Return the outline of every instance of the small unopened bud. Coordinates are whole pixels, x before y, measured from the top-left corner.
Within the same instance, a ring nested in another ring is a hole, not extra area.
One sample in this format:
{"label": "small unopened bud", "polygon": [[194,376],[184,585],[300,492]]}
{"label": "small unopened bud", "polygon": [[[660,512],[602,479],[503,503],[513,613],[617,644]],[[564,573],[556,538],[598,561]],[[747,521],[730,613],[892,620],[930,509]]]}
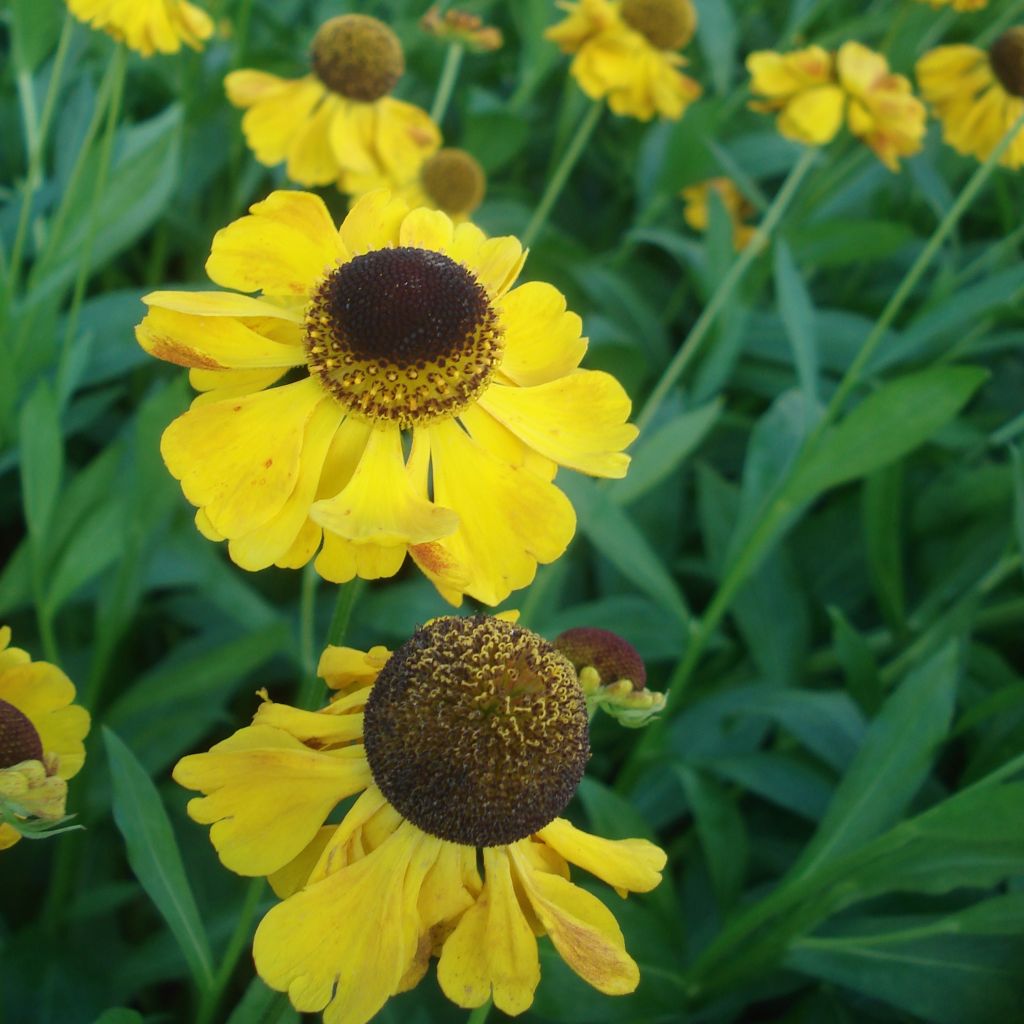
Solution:
{"label": "small unopened bud", "polygon": [[996,76],[1007,92],[1014,96],[1024,98],[1024,27],[1019,26],[1007,30],[991,47],[989,53],[991,66]]}
{"label": "small unopened bud", "polygon": [[503,36],[499,29],[484,25],[480,18],[472,14],[450,9],[442,15],[436,6],[432,6],[421,18],[420,25],[425,32],[438,38],[463,45],[474,52],[486,52],[498,50],[503,44]]}

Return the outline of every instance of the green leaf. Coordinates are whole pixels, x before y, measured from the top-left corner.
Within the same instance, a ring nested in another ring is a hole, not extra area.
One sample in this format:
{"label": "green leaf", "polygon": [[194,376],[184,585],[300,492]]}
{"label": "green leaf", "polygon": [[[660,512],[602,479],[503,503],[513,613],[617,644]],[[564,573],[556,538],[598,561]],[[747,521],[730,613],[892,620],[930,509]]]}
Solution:
{"label": "green leaf", "polygon": [[111,772],[114,820],[125,841],[129,864],[141,884],[170,927],[187,962],[196,984],[205,992],[214,984],[214,975],[210,948],[184,868],[171,825],[156,788],[129,748],[109,728],[103,727],[103,736]]}
{"label": "green leaf", "polygon": [[683,623],[689,621],[689,613],[683,597],[671,575],[666,571],[664,563],[626,512],[613,502],[607,490],[580,475],[568,473],[558,481],[576,508],[580,528],[601,554],[611,562],[622,574],[663,608]]}
{"label": "green leaf", "polygon": [[291,1006],[286,994],[274,991],[267,987],[261,979],[256,976],[249,984],[242,999],[236,1006],[228,1019],[227,1024],[287,1024],[297,1024],[299,1018],[298,1014]]}
{"label": "green leaf", "polygon": [[20,73],[32,72],[55,47],[61,27],[61,5],[40,2],[36,0],[11,0],[10,8],[13,25],[13,53],[15,66]]}
{"label": "green leaf", "polygon": [[94,1024],[143,1024],[144,1019],[140,1013],[132,1009],[124,1008],[112,1008],[105,1011],[95,1020]]}
{"label": "green leaf", "polygon": [[1024,454],[1019,446],[1010,446],[1013,464],[1014,504],[1014,524],[1017,543],[1022,559],[1024,559]]}
{"label": "green leaf", "polygon": [[785,490],[786,497],[795,504],[810,500],[828,489],[871,473],[908,454],[930,438],[957,415],[988,376],[987,371],[973,367],[938,366],[886,383],[862,402],[837,425],[826,431],[820,440],[800,462]]}
{"label": "green leaf", "polygon": [[812,403],[816,400],[818,371],[817,342],[814,305],[789,247],[783,238],[778,238],[775,244],[774,257],[774,272],[776,293],[782,320],[793,351],[794,361],[801,387],[808,401]]}
{"label": "green leaf", "polygon": [[884,695],[884,685],[880,677],[876,660],[873,652],[865,639],[848,621],[841,609],[834,606],[828,608],[833,630],[832,635],[833,645],[846,679],[847,687],[852,697],[866,714],[873,715],[881,705]]}
{"label": "green leaf", "polygon": [[727,94],[736,72],[736,54],[738,46],[738,35],[735,17],[728,0],[695,0],[698,13],[697,26],[697,41],[705,57],[705,65],[710,72],[716,93]]}
{"label": "green leaf", "polygon": [[900,463],[895,463],[868,476],[864,485],[862,506],[865,537],[870,575],[883,615],[894,630],[902,630],[905,618],[905,597],[903,561],[904,553],[902,521],[903,503],[903,471]]}
{"label": "green leaf", "polygon": [[697,448],[719,419],[723,409],[723,402],[719,398],[698,408],[677,414],[657,428],[653,433],[643,436],[635,449],[627,476],[614,484],[612,494],[617,504],[626,505],[638,499],[677,471],[682,464]]}
{"label": "green leaf", "polygon": [[951,641],[908,675],[892,695],[870,727],[861,748],[838,787],[824,819],[793,870],[793,877],[806,877],[843,854],[855,850],[897,821],[928,775],[937,748],[946,735],[952,718],[959,667],[959,646]]}
{"label": "green leaf", "polygon": [[22,407],[19,419],[19,442],[23,508],[30,536],[36,544],[48,542],[61,481],[63,458],[63,444],[59,413],[55,397],[48,383],[42,381],[34,390]]}

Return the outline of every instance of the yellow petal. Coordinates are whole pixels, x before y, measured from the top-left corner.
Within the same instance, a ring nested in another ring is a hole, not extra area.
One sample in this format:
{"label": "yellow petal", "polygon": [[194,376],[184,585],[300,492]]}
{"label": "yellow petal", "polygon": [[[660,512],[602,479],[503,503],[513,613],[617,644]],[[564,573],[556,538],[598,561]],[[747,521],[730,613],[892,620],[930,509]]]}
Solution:
{"label": "yellow petal", "polygon": [[667,860],[665,852],[649,841],[641,839],[609,840],[578,830],[564,819],[557,818],[538,832],[540,838],[566,860],[590,872],[620,891],[648,892],[661,882],[661,872]]}
{"label": "yellow petal", "polygon": [[326,580],[336,583],[346,582],[356,577],[369,580],[391,577],[397,573],[405,559],[407,548],[404,543],[388,546],[365,542],[355,543],[330,532],[324,532],[323,547],[315,563],[316,570]]}
{"label": "yellow petal", "polygon": [[406,824],[378,849],[302,890],[271,910],[258,927],[252,948],[258,973],[271,988],[287,992],[295,1009],[307,1012],[324,1011],[324,1024],[366,1024],[397,989],[415,957],[421,932],[416,905],[423,878],[438,856],[440,842]]}
{"label": "yellow petal", "polygon": [[787,137],[811,145],[824,145],[833,139],[841,127],[846,95],[836,86],[826,85],[809,89],[799,94],[790,101],[779,116],[779,131]]}
{"label": "yellow petal", "polygon": [[479,245],[465,244],[465,236],[468,223],[459,226],[455,231],[449,255],[458,262],[464,262],[493,299],[501,297],[511,288],[522,269],[527,255],[518,240],[511,236],[506,236],[483,240]]}
{"label": "yellow petal", "polygon": [[[232,538],[229,544],[230,556],[237,565],[249,571],[258,571],[278,562],[290,555],[294,559],[293,546],[306,526],[322,474],[327,453],[344,414],[343,409],[333,401],[327,400],[316,406],[307,424],[300,454],[299,469],[294,488],[279,512],[271,519],[253,531]],[[312,556],[315,546],[307,555]]]}
{"label": "yellow petal", "polygon": [[272,166],[285,160],[293,140],[310,117],[325,93],[324,86],[311,76],[297,80],[284,82],[281,88],[271,91],[251,105],[242,118],[242,128],[247,144],[258,161],[267,166]]}
{"label": "yellow petal", "polygon": [[265,337],[233,318],[197,316],[155,307],[151,309],[134,331],[140,346],[155,357],[178,365],[213,370],[225,369],[284,368],[302,365],[306,359],[301,347],[281,344]]}
{"label": "yellow petal", "polygon": [[613,914],[595,897],[557,875],[534,871],[521,852],[514,846],[509,848],[516,878],[531,906],[562,958],[571,969],[596,989],[608,995],[622,995],[634,991],[639,983],[639,971],[636,964],[625,950],[624,940]]}
{"label": "yellow petal", "polygon": [[315,502],[310,516],[325,529],[345,539],[359,543],[367,542],[385,546],[422,543],[435,540],[453,532],[459,523],[454,513],[433,503],[415,491],[405,466],[400,431],[396,424],[374,425],[357,469],[344,489],[333,498]]}
{"label": "yellow petal", "polygon": [[300,472],[302,447],[308,422],[319,405],[330,400],[315,381],[307,380],[236,399],[191,408],[168,427],[161,440],[161,453],[172,475],[180,480],[186,497],[194,505],[204,508],[213,528],[226,537],[241,536],[256,529],[281,512],[295,488]]}
{"label": "yellow petal", "polygon": [[496,1007],[506,1013],[514,1015],[529,1009],[540,977],[540,968],[536,940],[519,904],[513,885],[508,854],[503,847],[484,848],[484,886],[474,905],[467,910],[443,946],[437,970],[439,984],[447,997],[462,1008],[474,1008],[493,998]]}
{"label": "yellow petal", "polygon": [[465,426],[473,440],[499,459],[512,465],[525,467],[543,480],[550,481],[555,477],[558,467],[554,461],[540,455],[478,405],[467,408],[459,416],[460,422]]}
{"label": "yellow petal", "polygon": [[374,105],[339,98],[334,108],[335,112],[329,130],[329,141],[343,179],[346,174],[351,173],[362,175],[379,173],[379,166],[374,144],[375,120]]}
{"label": "yellow petal", "polygon": [[329,94],[312,115],[301,124],[291,139],[287,153],[287,174],[290,179],[300,184],[308,186],[331,184],[337,177],[340,170],[329,138],[330,129],[336,109],[337,100]]}
{"label": "yellow petal", "polygon": [[305,886],[315,865],[320,858],[328,842],[337,830],[336,824],[321,827],[308,845],[291,861],[278,870],[268,875],[267,879],[274,893],[281,899],[285,899]]}
{"label": "yellow petal", "polygon": [[[557,488],[523,469],[500,462],[467,436],[455,422],[441,422],[428,427],[434,474],[435,500],[459,515],[459,529],[452,535],[436,542],[452,560],[468,574],[470,581],[464,591],[488,604],[498,604],[513,590],[527,585],[533,579],[538,561],[546,563],[557,559],[564,551],[575,529],[575,516],[571,504]],[[422,552],[413,547],[412,554],[419,562]]]}
{"label": "yellow petal", "polygon": [[211,279],[221,286],[247,292],[261,290],[265,295],[307,297],[324,274],[347,255],[323,200],[315,194],[293,191],[275,191],[266,199],[251,206],[250,213],[217,232],[206,268]]}
{"label": "yellow petal", "polygon": [[352,207],[341,226],[340,231],[344,244],[353,255],[359,255],[374,250],[397,245],[402,222],[410,211],[402,199],[393,198],[387,190],[377,190],[361,197]]}
{"label": "yellow petal", "polygon": [[625,422],[631,410],[631,402],[616,378],[601,371],[578,371],[570,375],[535,387],[517,388],[494,384],[481,396],[478,404],[528,445],[558,463],[591,475],[614,477],[624,477],[630,460],[622,451],[637,435],[636,427]]}
{"label": "yellow petal", "polygon": [[231,72],[225,76],[224,83],[228,99],[235,107],[247,107],[287,88],[290,82],[276,75],[256,70],[242,69]]}
{"label": "yellow petal", "polygon": [[262,317],[282,319],[300,324],[304,322],[303,314],[294,308],[294,304],[287,306],[278,305],[270,301],[232,292],[206,292],[156,291],[143,296],[142,301],[149,306],[202,317]]}
{"label": "yellow petal", "polygon": [[363,717],[362,713],[332,714],[321,711],[308,711],[273,701],[264,701],[260,706],[253,720],[254,725],[271,727],[284,731],[301,742],[315,741],[314,745],[319,749],[343,745],[362,740],[363,730]]}
{"label": "yellow petal", "polygon": [[408,178],[415,176],[422,163],[437,151],[441,143],[440,131],[426,112],[412,104],[388,96],[374,104],[376,117],[373,139],[374,148],[379,157],[383,169],[394,177]]}
{"label": "yellow petal", "polygon": [[367,686],[374,681],[391,654],[384,646],[376,646],[365,652],[350,647],[327,645],[321,656],[316,673],[333,689],[342,690],[354,685]]}
{"label": "yellow petal", "polygon": [[587,348],[586,340],[581,337],[582,322],[576,314],[566,310],[566,299],[559,290],[544,282],[529,282],[510,291],[502,302],[502,321],[504,328],[504,353],[500,371],[520,386],[534,386],[565,376],[577,368]]}
{"label": "yellow petal", "polygon": [[410,212],[402,221],[399,237],[399,245],[444,252],[451,244],[454,229],[451,219],[442,211],[420,208]]}
{"label": "yellow petal", "polygon": [[265,875],[283,868],[310,843],[334,807],[345,798],[365,788],[373,780],[359,746],[331,754],[312,750],[284,731],[263,725],[246,727],[204,754],[186,756],[177,763],[172,776],[181,785],[207,794],[189,801],[188,814],[199,824],[211,824],[210,837],[224,866],[241,875]]}

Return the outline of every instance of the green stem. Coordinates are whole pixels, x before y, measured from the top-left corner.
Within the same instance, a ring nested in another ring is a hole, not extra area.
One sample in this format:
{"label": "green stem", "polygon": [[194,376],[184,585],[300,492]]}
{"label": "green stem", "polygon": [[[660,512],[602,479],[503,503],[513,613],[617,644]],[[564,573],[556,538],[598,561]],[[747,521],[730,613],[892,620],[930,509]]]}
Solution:
{"label": "green stem", "polygon": [[524,248],[529,247],[535,240],[547,221],[552,209],[585,147],[603,111],[603,105],[599,102],[594,102],[580,121],[574,134],[548,182],[540,201],[523,235],[522,241]]}
{"label": "green stem", "polygon": [[[59,39],[43,109],[37,126],[26,109],[25,129],[28,148],[28,162],[23,197],[7,270],[4,306],[5,311],[17,290],[28,231],[30,216],[36,192],[41,182],[46,145],[59,91],[62,74],[74,20],[67,11]],[[19,87],[28,99],[33,95],[31,77],[25,72],[18,72]]]}
{"label": "green stem", "polygon": [[[80,256],[67,322],[60,361],[61,371],[67,364],[67,358],[75,339],[86,286],[92,270],[92,250],[99,226],[99,215],[111,162],[118,121],[120,116],[124,85],[127,49],[120,43],[116,48],[114,58],[115,68],[111,94],[104,131],[100,146],[99,160],[94,185],[87,231]],[[58,394],[68,393],[59,381]]]}
{"label": "green stem", "polygon": [[890,299],[837,388],[815,437],[833,420],[837,417],[850,393],[860,380],[861,373],[941,248],[943,244],[959,223],[962,217],[997,166],[998,162],[1017,134],[1024,126],[1024,115],[1021,115],[988,158],[974,173],[944,217]]}
{"label": "green stem", "polygon": [[225,990],[230,981],[242,952],[250,940],[253,929],[253,921],[265,889],[266,881],[262,877],[250,880],[235,928],[229,940],[212,985],[201,997],[195,1024],[210,1024],[214,1019]]}
{"label": "green stem", "polygon": [[445,117],[458,76],[465,49],[462,43],[456,42],[451,42],[448,47],[440,79],[430,113],[431,118],[439,127]]}
{"label": "green stem", "polygon": [[817,158],[817,150],[807,149],[795,165],[766,213],[750,243],[736,258],[651,394],[637,420],[637,426],[642,431],[650,424],[661,405],[700,348],[719,314],[723,310],[753,262],[763,249],[775,228],[792,201],[800,184]]}
{"label": "green stem", "polygon": [[[338,588],[337,600],[326,640],[328,645],[341,645],[345,638],[357,600],[365,584],[363,580],[357,577]],[[321,696],[323,685],[316,674],[314,665],[313,670],[305,673],[299,692],[297,702],[298,706],[305,709],[315,708],[322,703]]]}
{"label": "green stem", "polygon": [[487,1019],[492,1007],[492,1002],[489,998],[485,1003],[473,1010],[467,1020],[467,1024],[483,1024]]}

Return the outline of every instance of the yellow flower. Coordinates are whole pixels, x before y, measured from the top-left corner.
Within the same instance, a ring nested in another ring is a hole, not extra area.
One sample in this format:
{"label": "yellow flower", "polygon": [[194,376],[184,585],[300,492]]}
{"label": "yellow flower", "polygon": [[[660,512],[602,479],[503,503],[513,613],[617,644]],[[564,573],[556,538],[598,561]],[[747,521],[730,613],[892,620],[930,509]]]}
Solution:
{"label": "yellow flower", "polygon": [[696,231],[706,232],[709,224],[709,198],[712,192],[719,197],[733,225],[733,245],[738,250],[746,248],[757,229],[743,222],[755,214],[755,209],[730,179],[723,177],[718,177],[684,188],[681,193],[685,201],[684,218],[687,224]]}
{"label": "yellow flower", "polygon": [[[210,837],[224,865],[241,875],[267,875],[283,902],[271,909],[257,929],[253,952],[258,973],[271,988],[287,992],[296,1010],[323,1013],[326,1024],[365,1024],[392,995],[416,986],[436,955],[439,984],[448,998],[467,1009],[492,999],[501,1011],[515,1015],[529,1008],[541,974],[536,936],[546,934],[567,964],[589,984],[610,995],[632,992],[640,977],[613,915],[601,900],[570,882],[570,863],[595,874],[623,896],[657,886],[666,854],[645,839],[610,841],[579,831],[561,816],[582,776],[589,752],[587,707],[572,665],[546,641],[513,623],[480,617],[436,619],[418,632],[383,663],[378,676],[315,713],[266,702],[250,725],[205,753],[182,758],[173,772],[178,783],[205,795],[188,803],[190,817],[211,827]],[[339,824],[324,825],[338,803],[361,793]],[[352,665],[366,660],[349,651]]]}
{"label": "yellow flower", "polygon": [[174,53],[179,51],[183,43],[196,50],[202,49],[203,42],[212,36],[214,29],[212,19],[201,9],[185,0],[67,0],[69,10],[77,18],[97,29],[101,29],[147,58],[156,52]]}
{"label": "yellow flower", "polygon": [[412,176],[396,182],[383,178],[372,181],[372,187],[366,188],[361,195],[379,188],[388,188],[411,208],[422,207],[443,211],[457,224],[466,222],[483,200],[486,187],[486,175],[478,161],[469,152],[456,148],[443,148],[423,163]]}
{"label": "yellow flower", "polygon": [[566,20],[546,30],[545,37],[557,43],[564,53],[575,54],[570,70],[583,92],[594,100],[605,99],[614,113],[647,121],[656,115],[677,120],[702,93],[699,84],[678,70],[687,63],[677,51],[690,40],[696,28],[696,13],[690,0],[564,0],[558,4],[569,13]]}
{"label": "yellow flower", "polygon": [[[538,564],[561,556],[576,529],[572,505],[551,481],[559,464],[594,476],[622,477],[630,461],[622,451],[634,438],[629,399],[617,381],[607,373],[577,369],[586,348],[580,321],[556,289],[539,281],[513,287],[526,255],[513,237],[488,238],[469,222],[456,227],[443,212],[408,207],[382,191],[357,201],[338,230],[319,196],[281,190],[216,235],[206,269],[215,283],[238,292],[156,292],[144,298],[151,310],[136,331],[140,345],[159,358],[192,368],[191,382],[202,394],[164,433],[161,453],[189,500],[198,507],[197,525],[209,539],[228,539],[231,558],[243,568],[301,567],[321,550],[315,567],[329,581],[392,576],[409,553],[447,599],[458,605],[464,592],[492,605],[532,580]],[[273,388],[295,366],[309,371]]]}
{"label": "yellow flower", "polygon": [[[1024,28],[1013,28],[1004,33],[988,52],[967,44],[943,46],[929,52],[918,61],[916,71],[921,93],[934,109],[942,125],[944,141],[964,155],[972,155],[983,162],[988,158],[1024,112]],[[1024,165],[1024,130],[1020,130],[1000,159],[1001,164],[1015,170]]]}
{"label": "yellow flower", "polygon": [[926,113],[923,105],[913,94],[908,79],[891,72],[885,57],[853,41],[843,45],[836,56],[816,46],[784,55],[765,50],[749,55],[747,65],[752,77],[751,89],[764,98],[751,104],[754,110],[778,113],[777,127],[783,136],[808,145],[819,146],[829,143],[841,129],[845,117],[849,130],[866,144],[890,170],[898,171],[900,158],[920,151],[925,130]]}
{"label": "yellow flower", "polygon": [[919,2],[926,2],[935,8],[950,6],[953,10],[962,12],[982,10],[987,6],[988,0],[919,0]]}
{"label": "yellow flower", "polygon": [[26,651],[10,646],[11,631],[8,626],[0,629],[0,821],[0,849],[6,849],[19,841],[21,826],[31,827],[33,819],[56,822],[64,816],[67,781],[79,771],[84,761],[83,740],[89,729],[89,716],[85,709],[72,704],[76,690],[63,671],[48,663],[32,661]]}
{"label": "yellow flower", "polygon": [[236,107],[247,108],[241,124],[248,144],[257,160],[269,167],[285,161],[288,178],[307,186],[336,183],[342,191],[359,195],[378,181],[408,177],[441,145],[440,131],[424,110],[388,95],[404,72],[404,55],[398,39],[387,25],[367,15],[349,14],[330,19],[321,26],[314,37],[311,53],[312,74],[293,80],[256,70],[231,71],[224,80],[228,98]]}

